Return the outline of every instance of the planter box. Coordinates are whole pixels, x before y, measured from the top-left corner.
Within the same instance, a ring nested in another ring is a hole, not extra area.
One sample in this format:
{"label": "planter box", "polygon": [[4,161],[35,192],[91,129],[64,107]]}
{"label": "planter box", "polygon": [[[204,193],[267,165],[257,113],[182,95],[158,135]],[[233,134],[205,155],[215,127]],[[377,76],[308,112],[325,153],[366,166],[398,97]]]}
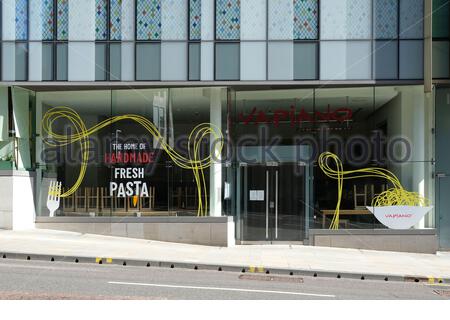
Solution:
{"label": "planter box", "polygon": [[390,251],[435,254],[438,249],[438,243],[437,234],[435,229],[417,229],[401,230],[379,229],[352,229],[332,230],[314,229],[310,231],[310,244],[314,246],[348,248],[352,248],[368,250]]}
{"label": "planter box", "polygon": [[12,170],[13,168],[13,163],[10,161],[0,161],[0,170]]}

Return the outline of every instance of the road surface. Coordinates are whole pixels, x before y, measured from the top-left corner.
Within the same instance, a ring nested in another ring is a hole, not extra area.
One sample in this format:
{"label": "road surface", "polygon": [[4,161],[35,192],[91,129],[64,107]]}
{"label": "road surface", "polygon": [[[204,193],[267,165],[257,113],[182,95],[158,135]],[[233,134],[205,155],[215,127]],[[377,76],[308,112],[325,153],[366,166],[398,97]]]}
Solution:
{"label": "road surface", "polygon": [[0,259],[0,299],[169,299],[332,299],[450,299],[450,285],[437,285],[433,286],[423,283],[392,282],[292,276],[286,276],[216,271],[127,266],[115,265],[100,265],[84,263],[54,262]]}

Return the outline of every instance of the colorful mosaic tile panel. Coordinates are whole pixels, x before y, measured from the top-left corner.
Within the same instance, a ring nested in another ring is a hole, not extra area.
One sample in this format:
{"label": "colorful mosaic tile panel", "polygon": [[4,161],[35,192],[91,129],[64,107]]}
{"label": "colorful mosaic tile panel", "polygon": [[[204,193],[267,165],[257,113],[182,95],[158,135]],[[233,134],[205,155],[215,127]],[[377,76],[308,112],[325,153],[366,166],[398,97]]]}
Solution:
{"label": "colorful mosaic tile panel", "polygon": [[137,25],[136,27],[137,31],[137,40],[161,40],[161,0],[137,0],[137,17],[136,21]]}
{"label": "colorful mosaic tile panel", "polygon": [[392,39],[397,37],[398,21],[398,0],[374,0],[374,37],[377,39]]}
{"label": "colorful mosaic tile panel", "polygon": [[121,18],[122,12],[122,0],[111,0],[110,3],[110,39],[113,40],[121,40],[121,26],[122,22]]}
{"label": "colorful mosaic tile panel", "polygon": [[107,9],[108,5],[107,0],[96,0],[95,15],[95,22],[96,40],[106,40],[107,38],[107,29],[108,25],[107,18]]}
{"label": "colorful mosaic tile panel", "polygon": [[236,40],[240,39],[240,0],[216,0],[216,38],[220,40]]}
{"label": "colorful mosaic tile panel", "polygon": [[28,0],[16,0],[15,7],[15,15],[16,13],[15,22],[16,40],[27,40],[28,38]]}
{"label": "colorful mosaic tile panel", "polygon": [[317,39],[318,35],[318,0],[294,0],[294,39]]}
{"label": "colorful mosaic tile panel", "polygon": [[45,40],[53,40],[54,34],[54,23],[53,0],[43,0],[42,3],[41,9],[42,29],[42,39]]}
{"label": "colorful mosaic tile panel", "polygon": [[68,39],[69,25],[69,9],[68,0],[57,0],[57,39],[60,40],[66,40]]}
{"label": "colorful mosaic tile panel", "polygon": [[190,40],[200,40],[201,38],[201,0],[190,0],[189,12],[190,34],[189,36]]}

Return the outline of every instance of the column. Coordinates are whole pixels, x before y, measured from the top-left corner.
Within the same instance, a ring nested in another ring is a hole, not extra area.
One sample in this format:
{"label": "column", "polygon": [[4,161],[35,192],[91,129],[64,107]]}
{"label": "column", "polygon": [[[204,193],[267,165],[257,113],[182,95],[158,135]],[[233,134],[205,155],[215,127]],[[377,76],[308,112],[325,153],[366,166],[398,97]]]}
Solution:
{"label": "column", "polygon": [[[209,199],[210,209],[210,216],[214,217],[218,217],[222,215],[222,172],[221,155],[218,144],[215,140],[213,136],[211,136],[211,145],[215,149],[211,148],[212,156],[212,160],[217,160],[211,164],[210,171],[210,195]],[[221,122],[222,124],[221,113],[222,109],[221,102],[221,96],[222,88],[210,88],[210,123],[221,130]]]}

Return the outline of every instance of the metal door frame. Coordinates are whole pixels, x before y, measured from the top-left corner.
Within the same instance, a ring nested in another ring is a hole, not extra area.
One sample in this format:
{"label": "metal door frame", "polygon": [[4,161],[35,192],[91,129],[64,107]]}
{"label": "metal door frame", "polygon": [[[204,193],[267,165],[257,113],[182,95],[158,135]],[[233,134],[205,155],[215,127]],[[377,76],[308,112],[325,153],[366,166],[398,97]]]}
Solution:
{"label": "metal door frame", "polygon": [[[237,239],[237,244],[302,244],[306,242],[309,236],[309,223],[311,211],[310,200],[311,193],[310,190],[311,187],[310,168],[307,164],[299,162],[295,163],[299,166],[305,167],[304,174],[304,211],[304,230],[298,230],[303,233],[303,240],[281,241],[277,240],[278,236],[278,229],[279,201],[278,197],[279,187],[279,167],[284,163],[296,164],[293,162],[268,162],[266,163],[239,163],[236,182],[237,182],[236,204],[237,204],[238,215],[237,232],[239,239]],[[247,211],[248,195],[248,190],[241,190],[242,185],[248,186],[247,181],[248,167],[259,167],[264,168],[265,174],[265,212],[266,240],[242,240],[243,236],[243,226],[244,220],[241,214]],[[275,218],[275,226],[272,225],[274,236],[270,237],[270,231],[269,220],[270,214],[274,214]],[[271,191],[275,191],[274,206],[274,212],[270,213],[270,200]],[[241,211],[241,197],[244,197],[244,206]],[[274,170],[269,170],[272,168],[277,168]],[[272,180],[272,175],[275,180]]]}

